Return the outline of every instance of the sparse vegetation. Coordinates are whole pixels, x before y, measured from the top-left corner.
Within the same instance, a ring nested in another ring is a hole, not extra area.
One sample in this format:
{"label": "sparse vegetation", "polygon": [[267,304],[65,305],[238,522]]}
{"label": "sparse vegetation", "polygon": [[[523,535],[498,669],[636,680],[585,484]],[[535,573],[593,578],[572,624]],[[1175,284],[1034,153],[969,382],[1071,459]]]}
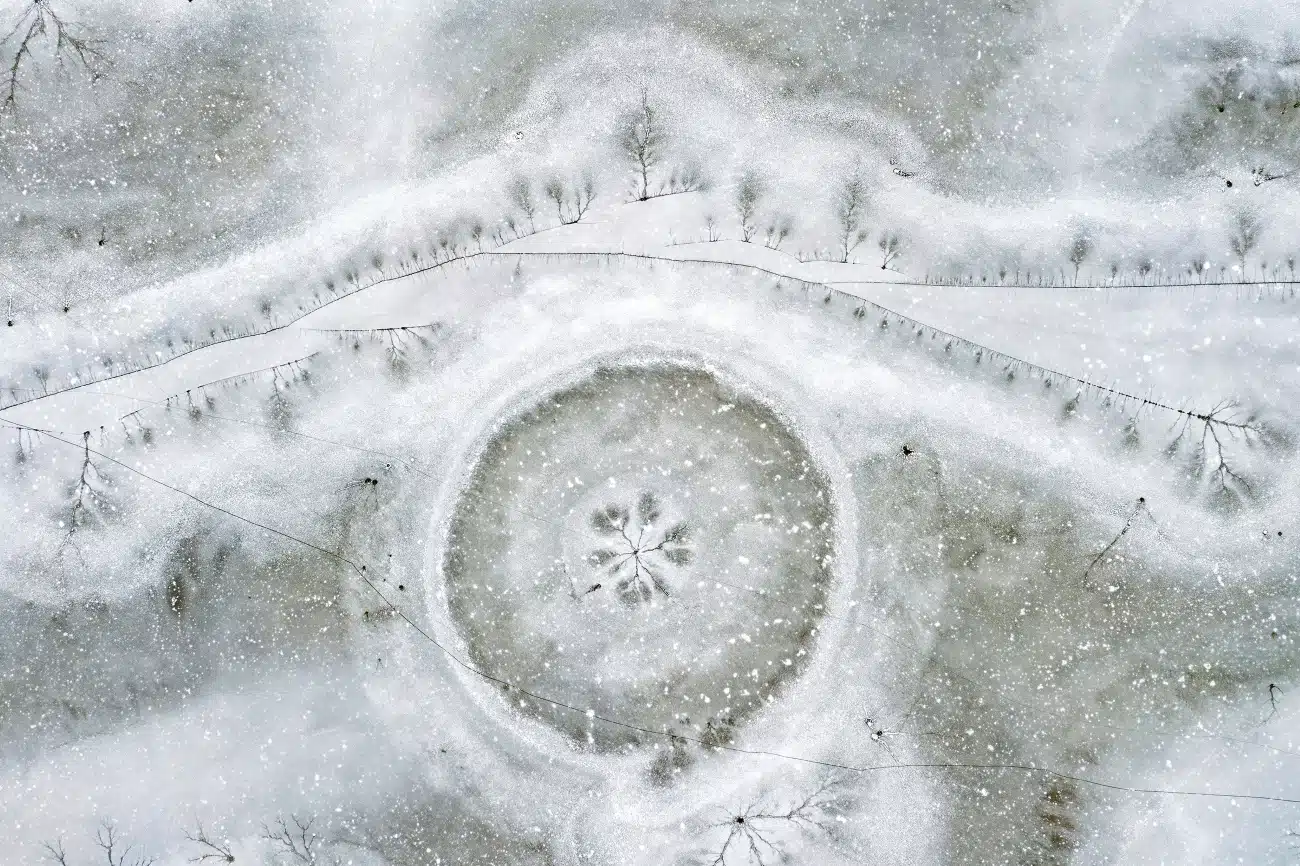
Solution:
{"label": "sparse vegetation", "polygon": [[[106,821],[97,829],[94,837],[96,846],[102,851],[107,866],[152,866],[157,859],[142,852],[132,854],[136,847],[131,844],[124,844],[117,832],[116,825],[111,822]],[[48,842],[43,845],[47,859],[58,866],[70,866],[61,838],[52,842]]]}
{"label": "sparse vegetation", "polygon": [[590,207],[595,195],[595,183],[591,172],[584,172],[580,178],[567,185],[559,177],[554,177],[545,183],[545,193],[555,206],[558,220],[562,226],[579,222]]}

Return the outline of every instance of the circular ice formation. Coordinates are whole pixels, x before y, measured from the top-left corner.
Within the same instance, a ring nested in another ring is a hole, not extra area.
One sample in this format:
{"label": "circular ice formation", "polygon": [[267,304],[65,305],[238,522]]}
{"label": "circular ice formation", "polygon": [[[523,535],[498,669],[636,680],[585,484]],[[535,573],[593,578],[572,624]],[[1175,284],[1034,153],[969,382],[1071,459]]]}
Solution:
{"label": "circular ice formation", "polygon": [[[766,405],[736,392],[703,370],[659,364],[601,368],[580,384],[554,394],[504,424],[483,450],[453,514],[443,566],[448,602],[477,666],[521,689],[642,728],[726,743],[734,727],[775,697],[779,688],[803,669],[830,589],[833,518],[829,485],[800,439]],[[617,748],[646,739],[645,734],[512,693],[512,705],[599,749]]]}

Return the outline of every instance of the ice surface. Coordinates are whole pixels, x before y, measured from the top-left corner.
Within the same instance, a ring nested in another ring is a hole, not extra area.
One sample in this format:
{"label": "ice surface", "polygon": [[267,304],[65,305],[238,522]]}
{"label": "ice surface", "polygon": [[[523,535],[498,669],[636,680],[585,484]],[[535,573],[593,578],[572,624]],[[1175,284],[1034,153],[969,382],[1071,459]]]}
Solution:
{"label": "ice surface", "polygon": [[[1296,712],[1300,355],[1295,273],[1297,84],[1295,4],[976,2],[754,4],[460,3],[318,4],[25,1],[95,37],[111,62],[94,74],[41,32],[0,122],[0,458],[0,816],[7,864],[103,862],[106,821],[119,841],[109,860],[377,866],[440,864],[1287,863],[1300,825]],[[644,201],[617,131],[644,96],[665,132]],[[734,195],[745,173],[762,179],[753,237],[744,241]],[[844,189],[855,177],[866,198],[854,232],[843,228]],[[571,222],[587,176],[596,200]]]}
{"label": "ice surface", "polygon": [[[566,695],[580,706],[657,732],[687,731],[729,742],[731,729],[775,699],[783,683],[804,669],[825,603],[833,559],[831,494],[806,449],[773,413],[743,394],[729,393],[706,373],[670,367],[600,369],[588,382],[555,394],[507,423],[485,448],[453,522],[445,567],[450,605],[479,663],[518,688],[537,693]],[[605,748],[642,738],[545,705],[532,707],[575,736]]]}

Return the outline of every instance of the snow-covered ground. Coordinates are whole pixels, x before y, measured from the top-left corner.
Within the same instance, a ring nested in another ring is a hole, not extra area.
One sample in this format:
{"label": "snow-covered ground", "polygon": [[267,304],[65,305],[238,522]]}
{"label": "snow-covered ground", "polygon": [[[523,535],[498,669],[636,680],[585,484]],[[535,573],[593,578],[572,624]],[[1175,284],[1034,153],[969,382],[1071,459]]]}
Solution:
{"label": "snow-covered ground", "polygon": [[[1291,276],[1299,195],[1281,174],[1294,153],[1294,5],[869,3],[848,10],[464,3],[434,12],[412,2],[334,10],[247,0],[222,10],[125,2],[75,18],[107,40],[137,39],[101,82],[38,77],[52,49],[33,55],[16,117],[3,121],[4,205],[14,224],[0,249],[9,320],[0,334],[0,624],[0,826],[9,827],[5,863],[94,862],[113,824],[111,861],[395,864],[1150,863],[1293,863],[1300,824],[1299,589],[1300,300]],[[644,202],[617,130],[644,94],[667,131]],[[843,231],[845,192],[856,176],[864,193],[861,222]],[[749,243],[735,200],[755,177],[759,188]],[[198,108],[168,101],[167,81],[189,81]],[[530,181],[533,213],[511,191],[517,176]],[[571,223],[586,174],[596,197]]]}

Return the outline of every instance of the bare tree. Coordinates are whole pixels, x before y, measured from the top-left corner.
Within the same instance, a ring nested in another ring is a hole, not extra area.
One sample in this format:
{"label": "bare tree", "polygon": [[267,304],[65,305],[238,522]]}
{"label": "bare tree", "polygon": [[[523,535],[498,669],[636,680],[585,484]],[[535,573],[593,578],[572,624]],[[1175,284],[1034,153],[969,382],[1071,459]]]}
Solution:
{"label": "bare tree", "polygon": [[591,171],[584,171],[580,179],[572,182],[572,192],[574,205],[572,222],[578,222],[584,217],[594,199],[595,193],[595,182]]}
{"label": "bare tree", "polygon": [[1248,254],[1256,248],[1262,228],[1262,223],[1256,214],[1249,210],[1241,210],[1232,219],[1229,230],[1229,244],[1233,255],[1237,258],[1242,269],[1242,279],[1246,279],[1246,261]]}
{"label": "bare tree", "polygon": [[721,236],[717,226],[716,217],[712,214],[705,215],[705,225],[707,233],[708,242],[716,242]]}
{"label": "bare tree", "polygon": [[48,394],[48,384],[50,377],[50,368],[46,365],[37,365],[33,367],[33,375],[41,386],[42,394]]}
{"label": "bare tree", "polygon": [[200,854],[188,860],[193,863],[199,863],[210,860],[229,864],[236,861],[228,842],[223,845],[213,841],[206,833],[201,823],[196,818],[196,830],[192,832],[186,830],[184,834],[187,840],[199,846]]}
{"label": "bare tree", "polygon": [[790,832],[805,833],[828,830],[833,826],[835,817],[846,805],[842,797],[838,796],[836,789],[842,786],[842,779],[831,775],[810,794],[785,809],[777,808],[770,810],[757,803],[749,805],[713,827],[728,830],[714,857],[703,861],[712,866],[766,866],[770,863],[789,863],[789,854],[783,847]]}
{"label": "bare tree", "polygon": [[535,232],[535,217],[537,204],[533,194],[531,182],[524,175],[516,175],[511,181],[507,190],[510,203],[522,212],[529,222],[530,230]]}
{"label": "bare tree", "polygon": [[749,243],[757,231],[755,219],[759,202],[765,191],[765,185],[762,178],[754,170],[746,170],[738,181],[735,193],[734,204],[741,230],[741,241]]}
{"label": "bare tree", "polygon": [[274,826],[269,827],[264,824],[262,837],[272,843],[276,854],[296,861],[304,866],[314,866],[320,854],[320,837],[311,831],[315,818],[309,818],[304,822],[296,816],[290,815],[290,822],[286,822],[283,816],[277,816]]}
{"label": "bare tree", "polygon": [[81,26],[62,17],[55,9],[51,0],[27,0],[17,22],[0,40],[0,51],[14,51],[0,83],[4,93],[0,111],[15,110],[24,66],[32,59],[33,49],[42,42],[53,43],[51,48],[57,68],[64,69],[69,65],[80,66],[93,82],[101,79],[112,63],[101,49],[102,41],[88,37]]}
{"label": "bare tree", "polygon": [[544,193],[556,206],[558,219],[561,225],[567,223],[565,211],[566,192],[564,182],[557,177],[553,177],[544,184]]}
{"label": "bare tree", "polygon": [[1077,286],[1080,267],[1091,255],[1093,248],[1092,240],[1085,229],[1077,229],[1068,249],[1068,259],[1074,268],[1074,282]]}
{"label": "bare tree", "polygon": [[847,263],[853,250],[866,240],[867,234],[862,225],[866,215],[867,204],[867,195],[865,183],[856,169],[844,182],[837,195],[835,205],[835,213],[839,228],[839,261]]}
{"label": "bare tree", "polygon": [[639,103],[625,113],[619,124],[619,144],[630,161],[638,178],[639,186],[638,198],[643,201],[650,198],[650,174],[662,162],[666,133],[658,113],[649,101],[647,91],[643,88]]}
{"label": "bare tree", "polygon": [[[121,846],[114,824],[106,820],[96,832],[95,840],[97,845],[104,851],[108,866],[152,866],[156,858],[141,853],[127,860],[134,846],[130,845]],[[58,852],[62,854],[61,843]],[[63,866],[63,861],[58,861]]]}
{"label": "bare tree", "polygon": [[782,244],[792,231],[793,227],[793,220],[787,215],[780,215],[770,222],[765,231],[765,246],[774,250],[779,250]]}
{"label": "bare tree", "polygon": [[903,243],[899,235],[893,232],[883,232],[879,241],[878,246],[883,255],[881,269],[888,269],[889,265],[901,254]]}
{"label": "bare tree", "polygon": [[545,183],[545,194],[555,204],[560,225],[568,225],[580,221],[590,207],[595,194],[594,179],[590,172],[584,172],[580,179],[574,181],[567,187],[560,178],[554,177]]}
{"label": "bare tree", "polygon": [[46,841],[42,846],[45,850],[47,858],[58,866],[68,866],[65,851],[60,837],[52,843]]}
{"label": "bare tree", "polygon": [[710,183],[700,163],[689,159],[686,163],[675,168],[670,176],[669,193],[681,193],[708,190]]}

